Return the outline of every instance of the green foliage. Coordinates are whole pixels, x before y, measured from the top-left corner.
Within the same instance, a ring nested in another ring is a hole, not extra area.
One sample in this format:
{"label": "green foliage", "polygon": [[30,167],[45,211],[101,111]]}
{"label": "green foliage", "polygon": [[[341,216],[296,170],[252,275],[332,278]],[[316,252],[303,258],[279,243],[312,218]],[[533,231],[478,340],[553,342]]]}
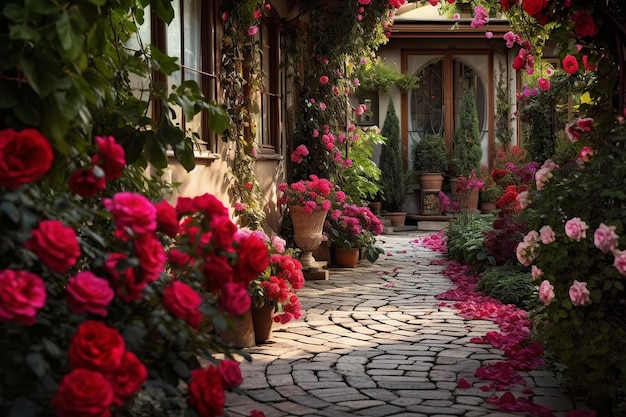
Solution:
{"label": "green foliage", "polygon": [[391,212],[397,212],[402,211],[403,205],[406,197],[407,187],[407,176],[403,168],[402,153],[399,120],[392,100],[390,100],[388,106],[384,123],[380,134],[388,140],[381,149],[380,162],[379,164],[381,173],[381,188],[385,197],[385,209]]}
{"label": "green foliage", "polygon": [[[28,127],[36,127],[50,140],[58,154],[70,158],[85,150],[86,138],[96,135],[112,135],[125,147],[127,162],[145,165],[149,162],[159,169],[166,167],[165,149],[172,148],[186,170],[193,169],[193,133],[182,131],[174,117],[173,106],[181,106],[186,117],[192,117],[203,110],[208,111],[211,127],[220,132],[228,127],[228,117],[221,108],[205,101],[196,82],[188,81],[169,92],[152,78],[152,71],[168,76],[181,69],[175,59],[150,46],[131,51],[123,49],[137,33],[137,25],[144,21],[144,9],[148,1],[78,1],[70,7],[56,6],[47,1],[36,0],[26,3],[10,0],[4,3],[2,21],[0,25],[0,53],[4,58],[0,64],[0,128],[9,127],[18,130]],[[171,1],[157,0],[150,2],[159,18],[168,23],[173,19]],[[147,116],[149,106],[164,109],[160,122]],[[136,85],[150,86],[150,91],[138,90]]]}
{"label": "green foliage", "polygon": [[421,140],[413,144],[412,155],[413,168],[416,173],[442,173],[447,171],[448,165],[447,149],[443,137],[436,135],[427,135]]}
{"label": "green foliage", "polygon": [[482,214],[464,213],[456,217],[451,219],[446,233],[447,237],[447,247],[449,258],[465,265],[471,266],[473,270],[480,271],[488,265],[494,263],[488,256],[483,244],[484,240],[484,234],[492,229],[493,215],[489,214]]}
{"label": "green foliage", "polygon": [[[553,285],[555,297],[539,316],[538,334],[550,353],[565,365],[563,372],[568,386],[586,392],[589,403],[606,415],[623,415],[626,411],[620,403],[626,394],[626,360],[622,351],[626,338],[624,299],[626,279],[614,265],[615,259],[626,245],[624,218],[626,218],[626,195],[623,191],[626,180],[626,152],[623,148],[624,131],[612,133],[620,140],[614,143],[606,142],[582,169],[571,163],[552,171],[553,176],[544,190],[531,192],[531,205],[522,212],[530,230],[537,231],[548,224],[555,233],[555,242],[536,245],[534,263],[543,273],[542,279]],[[603,252],[594,246],[594,233],[601,223],[612,226],[619,237],[617,252]],[[589,304],[574,306],[568,292],[574,280],[586,283],[591,298]],[[565,222],[577,216],[588,225],[587,235],[578,241],[568,237],[565,232]]]}
{"label": "green foliage", "polygon": [[371,201],[375,199],[380,192],[380,170],[376,165],[371,158],[373,152],[374,146],[384,144],[386,140],[376,129],[368,129],[358,132],[358,139],[349,147],[348,156],[352,162],[351,166],[342,171],[338,185],[346,194],[352,202]]}
{"label": "green foliage", "polygon": [[382,58],[378,57],[363,64],[356,64],[353,75],[360,80],[360,85],[356,90],[356,94],[369,93],[389,90],[390,87],[395,86],[401,90],[406,91],[415,88],[419,85],[419,79],[417,75],[409,76],[400,72],[392,66],[386,64]]}
{"label": "green foliage", "polygon": [[489,267],[480,274],[480,278],[477,289],[486,295],[494,298],[505,304],[512,304],[528,311],[530,311],[537,307],[538,298],[536,285],[527,269],[514,265],[506,265]]}
{"label": "green foliage", "polygon": [[467,176],[473,171],[479,171],[482,155],[482,151],[475,96],[473,89],[467,88],[464,93],[461,103],[460,123],[454,134],[453,161],[457,175]]}
{"label": "green foliage", "polygon": [[495,183],[491,183],[480,191],[479,198],[481,202],[495,202],[505,193],[501,186]]}
{"label": "green foliage", "polygon": [[500,61],[500,74],[498,79],[498,83],[496,87],[496,105],[495,124],[496,128],[495,135],[496,139],[505,149],[508,148],[512,141],[513,137],[513,132],[511,124],[511,105],[507,88],[506,75],[506,70],[503,63]]}

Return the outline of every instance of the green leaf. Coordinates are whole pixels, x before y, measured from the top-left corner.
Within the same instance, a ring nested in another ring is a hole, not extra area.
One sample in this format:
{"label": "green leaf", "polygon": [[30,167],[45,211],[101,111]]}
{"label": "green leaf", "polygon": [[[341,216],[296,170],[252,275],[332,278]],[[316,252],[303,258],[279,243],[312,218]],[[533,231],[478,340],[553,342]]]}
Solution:
{"label": "green leaf", "polygon": [[176,158],[181,164],[188,173],[195,167],[195,161],[192,141],[187,139],[175,145],[174,150]]}
{"label": "green leaf", "polygon": [[29,54],[24,54],[20,62],[23,71],[30,85],[41,98],[45,97],[49,94],[56,88],[58,81],[55,71],[58,65],[58,60],[49,53],[40,49],[31,51]]}
{"label": "green leaf", "polygon": [[75,60],[80,55],[82,51],[83,35],[79,32],[74,30],[72,22],[68,13],[62,13],[58,20],[56,22],[56,31],[63,49],[67,58],[71,60]]}
{"label": "green leaf", "polygon": [[17,105],[18,101],[18,90],[17,83],[11,82],[4,80],[0,80],[0,109],[8,109],[13,107]]}
{"label": "green leaf", "polygon": [[12,406],[8,413],[7,417],[35,417],[37,414],[37,405],[30,400],[24,397],[20,397],[14,401]]}
{"label": "green leaf", "polygon": [[188,379],[190,375],[190,371],[187,365],[182,361],[178,359],[176,359],[173,364],[173,367],[178,376],[183,379]]}
{"label": "green leaf", "polygon": [[180,70],[180,66],[176,62],[178,59],[178,57],[173,57],[169,56],[162,52],[157,48],[153,45],[150,45],[150,50],[152,57],[152,64],[154,69],[161,72],[166,75],[171,75],[175,72]]}
{"label": "green leaf", "polygon": [[35,13],[44,15],[48,15],[53,14],[61,10],[61,8],[54,2],[47,0],[26,0],[25,3],[26,7],[30,13]]}
{"label": "green leaf", "polygon": [[[27,17],[27,11],[22,7],[14,3],[8,3],[4,8],[1,13],[7,18],[15,22],[22,22],[26,21]],[[26,3],[28,4],[28,0]]]}
{"label": "green leaf", "polygon": [[48,354],[54,357],[60,357],[61,355],[61,351],[57,345],[53,342],[46,338],[43,338],[42,341],[44,349]]}
{"label": "green leaf", "polygon": [[26,356],[26,361],[29,367],[33,372],[33,373],[39,377],[42,377],[46,374],[47,364],[40,352],[34,352],[30,353]]}
{"label": "green leaf", "polygon": [[219,106],[207,103],[205,103],[205,107],[209,113],[208,124],[209,129],[217,133],[223,133],[231,127],[231,121],[229,116],[225,109]]}
{"label": "green leaf", "polygon": [[39,41],[41,37],[40,33],[34,29],[24,24],[10,26],[9,33],[9,39],[14,40],[30,41],[35,42]]}
{"label": "green leaf", "polygon": [[143,347],[147,333],[145,328],[142,323],[134,323],[123,331],[123,337],[126,343],[128,349],[134,351],[139,351]]}
{"label": "green leaf", "polygon": [[174,16],[174,12],[173,8],[171,4],[171,0],[151,0],[150,3],[151,8],[156,11],[158,17],[164,21],[168,24],[173,20]]}

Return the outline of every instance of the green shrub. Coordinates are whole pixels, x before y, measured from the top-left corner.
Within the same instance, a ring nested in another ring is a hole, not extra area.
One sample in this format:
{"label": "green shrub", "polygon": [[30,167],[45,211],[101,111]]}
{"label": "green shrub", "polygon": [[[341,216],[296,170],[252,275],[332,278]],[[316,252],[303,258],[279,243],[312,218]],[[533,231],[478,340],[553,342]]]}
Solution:
{"label": "green shrub", "polygon": [[385,199],[385,209],[391,212],[398,212],[402,211],[408,186],[407,184],[408,180],[403,168],[402,153],[400,133],[399,120],[392,100],[390,100],[388,106],[386,116],[381,131],[381,135],[386,138],[386,143],[382,146],[379,165],[381,173],[380,183]]}
{"label": "green shrub", "polygon": [[427,135],[418,142],[414,143],[412,150],[412,156],[413,168],[416,173],[442,173],[447,171],[448,165],[447,150],[443,137],[438,135]]}
{"label": "green shrub", "polygon": [[532,310],[538,306],[537,301],[537,288],[532,279],[531,275],[528,271],[517,266],[508,264],[508,265],[490,267],[480,274],[480,278],[477,289],[486,295],[494,298],[505,304],[512,304],[526,310]]}
{"label": "green shrub", "polygon": [[451,259],[466,265],[471,266],[474,271],[480,271],[488,265],[493,264],[494,260],[488,256],[483,244],[484,238],[484,234],[492,229],[493,215],[489,214],[482,214],[464,213],[458,217],[451,219],[446,233],[447,237],[447,242],[448,254]]}

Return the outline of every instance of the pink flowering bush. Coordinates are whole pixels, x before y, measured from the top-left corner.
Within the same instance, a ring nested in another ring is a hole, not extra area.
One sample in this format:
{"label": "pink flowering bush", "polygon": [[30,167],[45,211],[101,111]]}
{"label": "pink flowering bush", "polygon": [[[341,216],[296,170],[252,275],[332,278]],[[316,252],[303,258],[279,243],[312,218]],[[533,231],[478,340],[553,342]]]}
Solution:
{"label": "pink flowering bush", "polygon": [[308,180],[301,180],[290,184],[282,183],[279,185],[278,189],[281,194],[278,200],[278,205],[297,206],[302,206],[306,212],[310,213],[319,209],[327,211],[331,208],[332,204],[336,202],[341,203],[346,200],[345,193],[339,190],[336,190],[334,185],[328,179],[320,178],[315,175],[310,175]]}
{"label": "pink flowering bush", "polygon": [[[88,191],[89,180],[77,187],[75,176],[68,170],[67,183],[58,190],[42,185],[49,170],[32,170],[29,162],[34,154],[47,161],[50,148],[46,141],[34,140],[30,145],[41,149],[16,154],[0,171],[4,182],[0,189],[0,221],[4,227],[0,245],[0,352],[0,374],[0,415],[110,416],[133,411],[142,415],[157,415],[167,408],[187,409],[185,415],[208,417],[224,414],[224,391],[235,389],[242,381],[237,361],[219,360],[210,352],[223,352],[229,358],[234,351],[216,335],[233,323],[232,319],[252,306],[247,286],[269,266],[270,259],[265,242],[256,236],[240,234],[224,205],[209,193],[192,198],[179,198],[174,206],[163,200],[153,202],[147,189],[144,194],[125,190],[130,180],[137,181],[143,174],[124,164],[124,150],[112,137],[96,138],[90,149],[94,152],[86,169],[105,182]],[[0,131],[4,146],[12,146],[33,132]]]}
{"label": "pink flowering bush", "polygon": [[383,250],[376,245],[376,237],[382,233],[384,228],[379,218],[371,212],[370,208],[346,203],[339,206],[329,212],[325,225],[325,231],[328,236],[329,240],[332,244],[345,249],[352,248],[366,248],[366,257],[371,262],[375,262]]}
{"label": "pink flowering bush", "polygon": [[[622,352],[626,337],[626,231],[623,220],[626,215],[626,195],[623,190],[626,173],[621,167],[626,163],[626,155],[622,150],[606,144],[601,148],[593,148],[584,161],[580,157],[578,163],[567,163],[568,169],[564,169],[549,161],[536,172],[537,183],[524,197],[524,209],[521,214],[529,230],[517,247],[516,253],[519,262],[531,268],[533,278],[539,287],[539,295],[543,308],[537,312],[538,336],[548,350],[565,365],[563,372],[567,386],[588,392],[588,402],[609,416],[624,415],[623,399],[626,394],[626,359]],[[578,138],[577,148],[590,147],[589,130]],[[614,132],[622,136],[621,125]]]}

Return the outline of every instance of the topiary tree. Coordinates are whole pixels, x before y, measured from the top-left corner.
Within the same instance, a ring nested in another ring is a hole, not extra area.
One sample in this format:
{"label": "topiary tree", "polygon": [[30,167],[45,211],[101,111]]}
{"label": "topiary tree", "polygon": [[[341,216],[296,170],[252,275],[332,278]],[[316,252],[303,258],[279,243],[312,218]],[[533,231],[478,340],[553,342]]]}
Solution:
{"label": "topiary tree", "polygon": [[457,176],[458,175],[468,176],[472,170],[477,171],[479,170],[482,157],[482,152],[480,140],[480,129],[479,131],[475,94],[472,88],[466,88],[461,103],[460,123],[454,134],[453,161]]}
{"label": "topiary tree", "polygon": [[402,211],[407,187],[407,179],[403,167],[399,120],[392,100],[390,100],[388,106],[384,123],[380,134],[387,139],[386,143],[382,146],[379,166],[381,173],[381,188],[384,194],[385,200],[385,207],[387,211],[394,212]]}

